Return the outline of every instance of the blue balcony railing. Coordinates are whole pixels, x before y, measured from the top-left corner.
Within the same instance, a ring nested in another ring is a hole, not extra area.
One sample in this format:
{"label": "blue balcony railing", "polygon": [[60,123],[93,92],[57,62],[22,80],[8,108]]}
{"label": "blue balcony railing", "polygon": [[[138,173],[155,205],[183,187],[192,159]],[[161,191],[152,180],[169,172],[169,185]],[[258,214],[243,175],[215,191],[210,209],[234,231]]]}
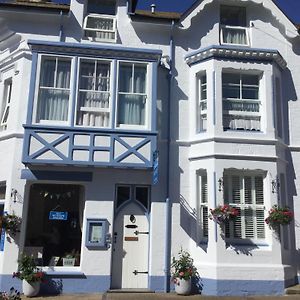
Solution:
{"label": "blue balcony railing", "polygon": [[150,132],[130,132],[111,130],[105,130],[81,128],[76,128],[44,126],[24,125],[25,131],[23,150],[23,163],[27,165],[42,164],[69,165],[117,167],[151,168],[153,164],[153,153],[156,149],[157,138],[156,133]]}

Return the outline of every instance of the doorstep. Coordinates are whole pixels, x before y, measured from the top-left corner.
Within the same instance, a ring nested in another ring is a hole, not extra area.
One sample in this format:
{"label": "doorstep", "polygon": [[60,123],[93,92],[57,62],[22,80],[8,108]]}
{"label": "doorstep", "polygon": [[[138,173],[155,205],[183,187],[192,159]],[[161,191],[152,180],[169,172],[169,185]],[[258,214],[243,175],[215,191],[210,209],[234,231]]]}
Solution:
{"label": "doorstep", "polygon": [[300,294],[300,286],[298,283],[297,285],[289,287],[285,289],[287,295],[295,295]]}
{"label": "doorstep", "polygon": [[137,289],[131,288],[133,289],[111,289],[106,292],[109,293],[127,293],[125,294],[130,293],[155,293],[155,291],[148,289]]}

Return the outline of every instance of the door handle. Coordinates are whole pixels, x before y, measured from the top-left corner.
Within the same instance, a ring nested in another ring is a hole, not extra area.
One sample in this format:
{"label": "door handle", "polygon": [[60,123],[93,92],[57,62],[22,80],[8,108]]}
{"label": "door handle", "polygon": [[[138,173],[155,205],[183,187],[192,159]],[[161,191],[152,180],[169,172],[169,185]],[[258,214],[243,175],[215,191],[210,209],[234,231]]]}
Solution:
{"label": "door handle", "polygon": [[149,232],[144,232],[136,230],[134,233],[135,235],[144,234],[149,234]]}
{"label": "door handle", "polygon": [[140,272],[136,270],[134,270],[133,273],[134,275],[143,274],[148,274],[148,272],[147,271],[141,272]]}

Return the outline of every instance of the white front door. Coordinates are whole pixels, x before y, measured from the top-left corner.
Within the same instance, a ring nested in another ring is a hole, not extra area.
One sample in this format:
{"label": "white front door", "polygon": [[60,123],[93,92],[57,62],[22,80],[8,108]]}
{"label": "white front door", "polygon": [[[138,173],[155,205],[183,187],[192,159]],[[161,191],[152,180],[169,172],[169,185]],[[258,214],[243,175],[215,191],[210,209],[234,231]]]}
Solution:
{"label": "white front door", "polygon": [[132,202],[127,205],[117,214],[114,225],[114,234],[112,270],[112,282],[111,289],[144,288],[148,288],[148,254],[149,232],[149,223],[144,211],[137,203]]}

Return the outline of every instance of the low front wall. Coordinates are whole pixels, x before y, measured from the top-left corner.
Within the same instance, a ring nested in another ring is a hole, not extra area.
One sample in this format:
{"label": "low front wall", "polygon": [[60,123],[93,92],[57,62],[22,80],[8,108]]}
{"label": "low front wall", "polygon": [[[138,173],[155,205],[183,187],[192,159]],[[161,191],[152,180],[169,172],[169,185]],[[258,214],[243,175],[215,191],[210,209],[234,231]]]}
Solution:
{"label": "low front wall", "polygon": [[[41,284],[41,294],[50,295],[60,294],[62,293],[66,294],[87,293],[98,293],[107,291],[110,287],[110,275],[103,276],[99,275],[95,276],[88,276],[80,275],[76,276],[72,275],[46,275],[45,282]],[[19,291],[22,291],[22,281],[14,278],[10,275],[2,275],[0,278],[0,291],[9,291],[12,286]]]}

